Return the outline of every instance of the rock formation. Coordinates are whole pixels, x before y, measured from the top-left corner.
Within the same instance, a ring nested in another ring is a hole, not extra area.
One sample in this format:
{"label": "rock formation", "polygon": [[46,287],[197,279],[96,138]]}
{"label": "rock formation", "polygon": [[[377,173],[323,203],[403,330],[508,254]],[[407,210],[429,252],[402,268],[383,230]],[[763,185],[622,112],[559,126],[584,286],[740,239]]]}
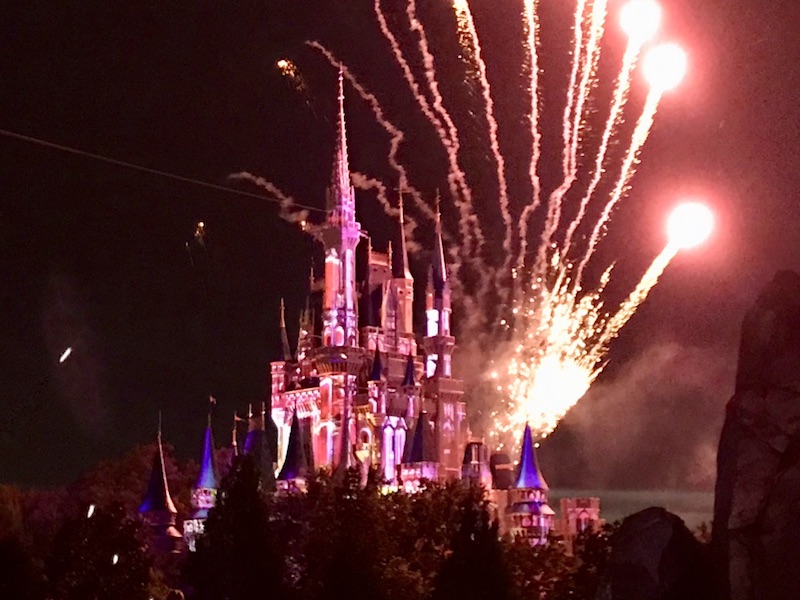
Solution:
{"label": "rock formation", "polygon": [[688,529],[681,519],[662,508],[648,508],[626,518],[612,539],[612,552],[609,566],[597,595],[597,600],[711,600],[712,577],[705,550]]}
{"label": "rock formation", "polygon": [[800,429],[800,274],[781,270],[764,290],[745,317],[742,330],[735,393],[729,402],[719,447],[712,544],[722,596],[726,600],[787,600],[800,598]]}

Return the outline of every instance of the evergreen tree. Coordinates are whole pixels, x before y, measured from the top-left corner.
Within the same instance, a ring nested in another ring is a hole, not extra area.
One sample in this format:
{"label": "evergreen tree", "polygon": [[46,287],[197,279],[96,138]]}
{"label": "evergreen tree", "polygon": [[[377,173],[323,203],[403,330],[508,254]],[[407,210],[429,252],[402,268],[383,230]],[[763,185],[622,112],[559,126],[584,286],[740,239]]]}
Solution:
{"label": "evergreen tree", "polygon": [[197,598],[203,600],[248,600],[265,597],[275,600],[281,600],[288,597],[285,581],[285,563],[277,544],[269,501],[261,489],[259,481],[259,470],[249,455],[238,459],[221,484],[215,508],[209,514],[204,535],[198,540],[197,551],[190,559],[187,570],[190,585],[195,589]]}
{"label": "evergreen tree", "polygon": [[477,497],[470,495],[461,501],[461,524],[453,536],[452,547],[436,579],[432,596],[433,600],[510,600],[510,581],[497,531],[497,523],[492,523],[485,502]]}

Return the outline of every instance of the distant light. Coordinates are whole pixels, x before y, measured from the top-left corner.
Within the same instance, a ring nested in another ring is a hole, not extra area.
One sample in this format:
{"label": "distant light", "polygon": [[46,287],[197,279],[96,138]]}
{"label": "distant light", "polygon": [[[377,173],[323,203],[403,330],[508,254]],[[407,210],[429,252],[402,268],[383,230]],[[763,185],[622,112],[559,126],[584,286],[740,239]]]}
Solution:
{"label": "distant light", "polygon": [[666,92],[676,87],[682,80],[686,74],[688,61],[686,53],[681,47],[673,43],[668,43],[656,47],[649,51],[645,57],[643,66],[646,79],[654,90],[660,92]]}
{"label": "distant light", "polygon": [[90,504],[90,505],[87,512],[87,519],[92,517],[95,511],[95,506],[94,504]]}
{"label": "distant light", "polygon": [[713,230],[714,220],[713,212],[706,206],[698,202],[688,202],[677,207],[669,216],[667,228],[670,243],[682,249],[695,247],[705,241]]}
{"label": "distant light", "polygon": [[289,63],[290,62],[285,59],[281,59],[277,61],[277,67],[280,69],[285,69],[288,67]]}
{"label": "distant light", "polygon": [[59,360],[59,363],[63,363],[68,359],[72,352],[72,347],[68,347],[62,354]]}
{"label": "distant light", "polygon": [[112,564],[115,565],[119,562],[119,556],[116,554],[114,554],[112,558]]}

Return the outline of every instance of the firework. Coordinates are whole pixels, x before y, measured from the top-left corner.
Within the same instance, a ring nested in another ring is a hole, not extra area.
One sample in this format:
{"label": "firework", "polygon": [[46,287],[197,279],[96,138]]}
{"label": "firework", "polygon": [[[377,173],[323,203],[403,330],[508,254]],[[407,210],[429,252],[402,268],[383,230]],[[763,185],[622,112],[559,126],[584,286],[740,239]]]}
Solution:
{"label": "firework", "polygon": [[[497,189],[490,202],[469,186],[463,165],[467,163],[459,127],[445,106],[446,95],[438,80],[437,61],[415,0],[373,0],[378,26],[425,121],[437,135],[447,161],[447,189],[458,219],[456,245],[452,247],[456,292],[469,320],[465,337],[491,338],[498,350],[489,375],[500,400],[491,417],[490,434],[499,447],[528,423],[541,438],[547,435],[588,390],[605,365],[610,343],[637,310],[677,252],[699,238],[710,222],[698,209],[681,208],[671,220],[669,241],[622,303],[611,308],[605,305],[606,290],[612,283],[613,265],[595,265],[593,260],[615,209],[626,194],[664,94],[678,84],[686,68],[686,57],[677,46],[666,44],[647,50],[659,27],[662,10],[655,0],[632,0],[616,15],[627,40],[619,71],[611,81],[610,105],[605,110],[594,95],[607,87],[598,74],[609,12],[608,0],[576,0],[571,29],[571,53],[565,66],[569,74],[560,131],[561,180],[552,189],[544,190],[540,171],[547,158],[542,155],[543,137],[540,127],[542,95],[539,1],[523,0],[522,15],[524,36],[526,89],[531,101],[525,119],[530,126],[529,198],[511,198],[487,63],[469,0],[452,0],[456,36],[470,85],[478,89],[492,159],[496,167]],[[388,162],[403,189],[414,199],[408,206],[420,221],[435,219],[431,201],[412,185],[408,170],[398,156],[405,137],[399,126],[388,119],[379,100],[319,42],[308,42],[343,73],[389,137]],[[502,244],[488,244],[475,208],[480,204],[481,214],[496,209],[505,228]],[[373,191],[388,215],[398,211],[388,199],[386,183],[356,172],[353,177],[356,187]],[[628,99],[641,57],[649,90],[636,115]],[[395,35],[383,11],[385,3],[403,3],[408,30],[404,36]],[[601,135],[595,137],[590,130],[599,112],[605,119]],[[278,67],[288,78],[298,70],[288,61],[279,61]],[[458,280],[469,271],[477,282],[469,287]],[[492,284],[511,280],[512,284],[492,291]],[[601,272],[593,283],[586,275]],[[599,215],[586,224],[589,215]]]}

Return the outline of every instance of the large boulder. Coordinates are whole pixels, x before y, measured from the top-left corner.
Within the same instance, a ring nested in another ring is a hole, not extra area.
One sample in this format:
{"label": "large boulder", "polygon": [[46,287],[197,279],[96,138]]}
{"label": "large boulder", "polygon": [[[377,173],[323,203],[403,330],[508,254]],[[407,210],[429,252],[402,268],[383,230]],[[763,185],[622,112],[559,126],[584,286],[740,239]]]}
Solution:
{"label": "large boulder", "polygon": [[713,580],[705,548],[695,538],[680,518],[662,508],[652,507],[639,512],[626,518],[612,539],[612,552],[610,562],[596,600],[709,600],[712,596]]}
{"label": "large boulder", "polygon": [[722,597],[728,600],[794,600],[800,597],[800,481],[800,274],[781,270],[764,290],[745,317],[742,330],[735,394],[728,403],[718,454],[712,543]]}

